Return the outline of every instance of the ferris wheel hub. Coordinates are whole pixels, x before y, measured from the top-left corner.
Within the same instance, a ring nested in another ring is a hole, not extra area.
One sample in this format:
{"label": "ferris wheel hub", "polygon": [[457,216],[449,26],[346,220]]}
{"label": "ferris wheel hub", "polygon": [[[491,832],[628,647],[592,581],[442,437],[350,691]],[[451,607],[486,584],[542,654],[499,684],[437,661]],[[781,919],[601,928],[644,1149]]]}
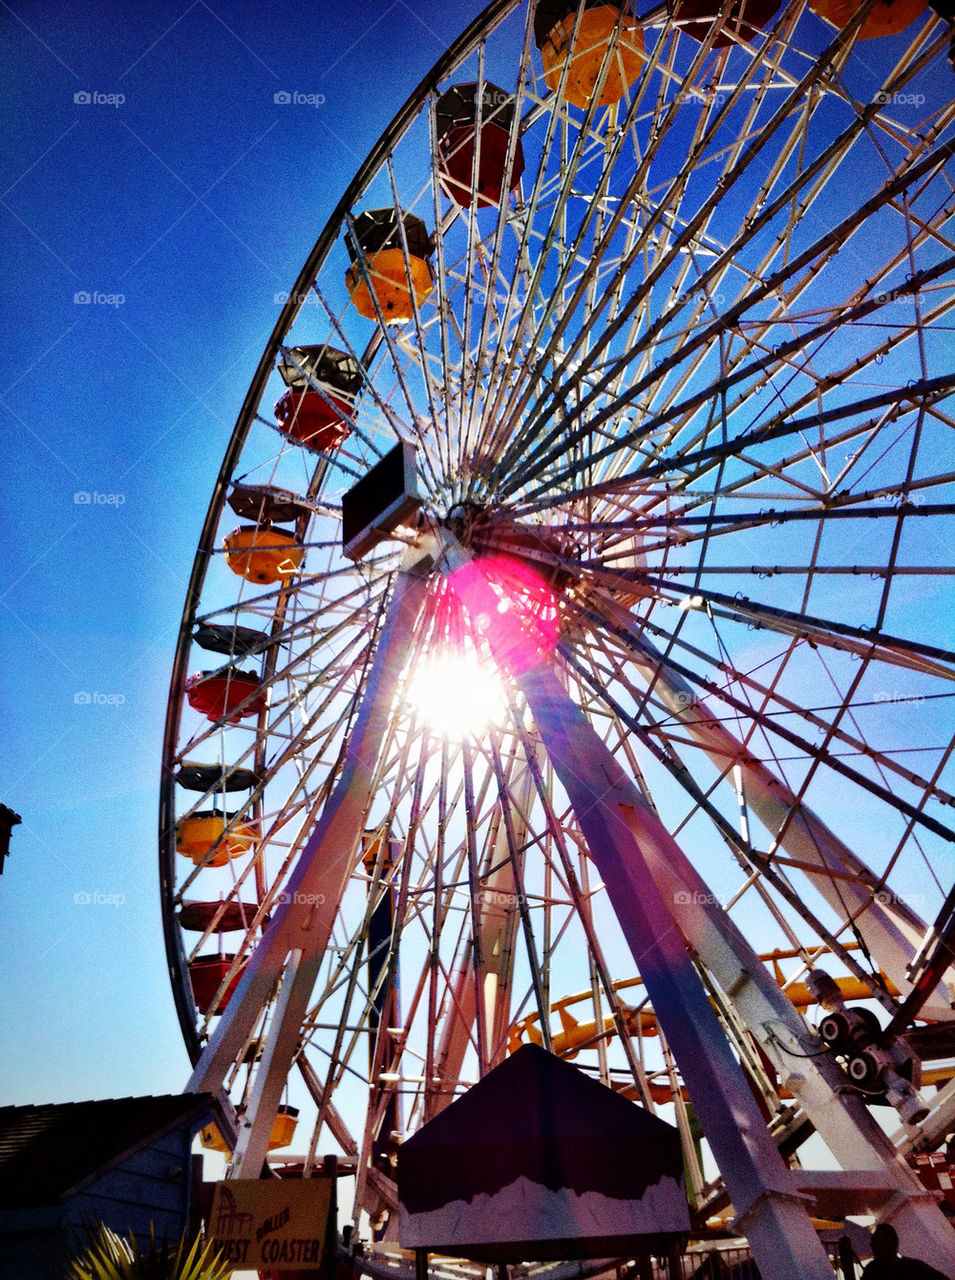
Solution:
{"label": "ferris wheel hub", "polygon": [[[940,889],[922,833],[955,839],[933,805],[952,800],[937,733],[954,656],[935,635],[938,555],[920,557],[922,517],[952,516],[939,401],[955,386],[943,353],[953,259],[942,258],[951,119],[930,95],[924,131],[900,110],[915,93],[871,99],[872,67],[853,62],[851,29],[824,48],[795,9],[763,36],[753,8],[693,0],[640,21],[647,57],[634,53],[626,3],[494,4],[397,116],[320,235],[256,372],[208,510],[181,626],[164,752],[161,867],[168,962],[199,1083],[229,1084],[244,1105],[236,1166],[260,1172],[290,1065],[312,1165],[326,1133],[357,1171],[356,1214],[392,1240],[394,1134],[416,1132],[526,1039],[626,1087],[646,1105],[674,1106],[698,1209],[709,1199],[687,1106],[691,1076],[732,1178],[737,1120],[715,1105],[692,1039],[725,1034],[773,1141],[734,1203],[779,1280],[805,1280],[818,1243],[767,1162],[802,1143],[809,1118],[861,1204],[876,1172],[901,1234],[948,1258],[952,1232],[898,1159],[895,1145],[951,1133],[955,1092],[923,1100],[910,1023],[932,1087],[952,1041],[944,911],[928,934],[921,916]],[[905,52],[887,49],[879,83],[926,89],[935,18]],[[671,992],[690,952],[707,982],[697,1026],[681,1027],[688,1005]],[[889,1103],[912,1132],[890,1141],[867,1108]],[[396,855],[368,860],[370,832]]]}

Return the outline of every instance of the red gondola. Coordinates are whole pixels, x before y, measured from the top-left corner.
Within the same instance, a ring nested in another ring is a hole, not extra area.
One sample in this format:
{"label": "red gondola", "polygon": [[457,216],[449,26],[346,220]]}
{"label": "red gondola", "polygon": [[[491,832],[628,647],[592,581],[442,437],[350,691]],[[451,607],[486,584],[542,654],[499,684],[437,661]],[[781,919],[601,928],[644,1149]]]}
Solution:
{"label": "red gondola", "polygon": [[[351,432],[350,422],[362,381],[359,365],[352,356],[324,344],[292,348],[278,364],[278,370],[288,389],[274,407],[276,421],[284,433],[292,439],[318,452],[328,452],[343,442]],[[315,387],[314,383],[321,383],[321,391]]]}
{"label": "red gondola", "polygon": [[452,86],[442,95],[435,107],[440,159],[438,174],[442,189],[454,202],[463,207],[471,207],[475,147],[480,146],[476,188],[478,209],[498,204],[517,186],[524,168],[524,158],[519,137],[510,171],[506,173],[508,146],[514,108],[513,98],[495,85],[485,81],[480,100],[480,129],[478,129],[478,84],[473,82]]}
{"label": "red gondola", "polygon": [[217,672],[199,672],[190,677],[185,686],[187,699],[191,707],[205,715],[214,722],[224,719],[231,723],[238,723],[241,719],[257,715],[265,707],[266,690],[260,689],[260,681],[257,675],[232,668]]}
{"label": "red gondola", "polygon": [[[188,964],[190,981],[196,1006],[200,1013],[205,1014],[212,1009],[216,994],[235,959],[234,955],[213,955],[196,957]],[[241,967],[228,984],[222,997],[215,1008],[215,1012],[221,1013],[234,992],[242,973]]]}
{"label": "red gondola", "polygon": [[[713,41],[712,48],[725,47],[733,43],[733,36],[749,41],[767,24],[779,8],[779,0],[736,0],[722,28]],[[714,21],[723,10],[719,0],[684,0],[675,10],[675,18],[682,30],[701,42],[706,38]]]}

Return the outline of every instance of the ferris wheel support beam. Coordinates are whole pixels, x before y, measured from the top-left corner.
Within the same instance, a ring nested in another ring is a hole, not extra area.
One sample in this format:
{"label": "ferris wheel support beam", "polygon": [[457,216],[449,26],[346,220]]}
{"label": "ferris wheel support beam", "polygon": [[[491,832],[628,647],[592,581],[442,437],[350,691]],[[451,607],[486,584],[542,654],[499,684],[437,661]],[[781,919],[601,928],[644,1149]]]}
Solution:
{"label": "ferris wheel support beam", "polygon": [[443,566],[501,662],[522,688],[552,764],[565,788],[646,987],[661,1028],[676,1059],[744,1231],[764,1275],[780,1280],[789,1275],[814,1276],[817,1254],[807,1245],[806,1228],[820,1250],[803,1206],[794,1197],[795,1183],[769,1134],[690,959],[684,939],[706,965],[841,1164],[864,1184],[873,1172],[886,1176],[893,1193],[880,1214],[894,1223],[902,1240],[936,1266],[946,1266],[955,1246],[955,1232],[857,1096],[849,1095],[837,1064],[819,1052],[818,1042],[678,845],[565,690],[546,659],[541,660],[509,610],[503,613],[481,572],[452,539],[444,537]]}
{"label": "ferris wheel support beam", "polygon": [[283,984],[271,1016],[248,1108],[241,1118],[232,1176],[257,1177],[265,1160],[271,1128],[300,1039],[305,1011],[342,899],[354,869],[355,857],[371,798],[376,768],[398,680],[407,662],[415,626],[426,588],[425,578],[412,562],[397,578],[350,738],[340,779],[307,841],[266,931],[250,957],[234,993],[186,1085],[185,1092],[220,1092],[231,1066],[242,1059],[262,1010],[268,1005],[279,978]]}
{"label": "ferris wheel support beam", "polygon": [[488,638],[495,655],[513,675],[529,703],[550,760],[568,795],[625,936],[731,1196],[740,1228],[747,1235],[761,1272],[778,1280],[831,1280],[831,1268],[789,1170],[775,1146],[702,985],[673,916],[673,908],[655,883],[643,851],[648,843],[658,846],[661,860],[674,841],[566,692],[547,662],[539,659],[512,615],[498,612],[498,601],[478,567],[451,540],[445,540],[442,557],[461,600]]}
{"label": "ferris wheel support beam", "polygon": [[[744,781],[747,804],[782,850],[803,864],[803,871],[820,894],[841,917],[847,913],[875,961],[904,996],[913,990],[908,968],[926,932],[926,925],[906,903],[894,900],[890,894],[881,890],[879,877],[828,828],[821,819],[714,717],[708,716],[693,689],[645,638],[635,639],[631,615],[611,601],[603,599],[601,607],[627,638],[637,663],[645,668],[654,688],[670,712],[722,772],[736,764]],[[938,985],[922,1007],[925,1016],[943,1021],[953,1019],[952,1000],[944,986]]]}
{"label": "ferris wheel support beam", "polygon": [[726,994],[737,1015],[772,1062],[780,1079],[845,1170],[854,1173],[860,1187],[881,1171],[891,1198],[880,1212],[921,1257],[926,1248],[936,1250],[932,1258],[944,1266],[955,1248],[951,1229],[911,1171],[897,1160],[898,1151],[932,1150],[950,1129],[955,1109],[955,1093],[929,1101],[929,1116],[917,1126],[906,1124],[907,1143],[901,1143],[899,1136],[889,1139],[858,1096],[845,1090],[845,1077],[830,1057],[820,1053],[819,1041],[713,894],[674,841],[667,858],[652,865],[653,873],[667,900],[682,904],[674,913],[685,937]]}

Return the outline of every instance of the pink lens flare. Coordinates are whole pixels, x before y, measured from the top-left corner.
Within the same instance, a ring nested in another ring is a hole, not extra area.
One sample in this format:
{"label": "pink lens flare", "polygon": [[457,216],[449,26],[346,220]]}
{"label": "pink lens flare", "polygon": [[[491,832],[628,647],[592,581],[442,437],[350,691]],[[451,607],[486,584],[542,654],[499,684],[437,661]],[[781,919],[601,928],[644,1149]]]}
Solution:
{"label": "pink lens flare", "polygon": [[512,674],[519,674],[550,657],[557,645],[560,627],[560,616],[555,592],[536,572],[523,563],[502,555],[496,555],[469,562],[448,575],[447,583],[465,611],[476,638],[483,635],[500,664]]}

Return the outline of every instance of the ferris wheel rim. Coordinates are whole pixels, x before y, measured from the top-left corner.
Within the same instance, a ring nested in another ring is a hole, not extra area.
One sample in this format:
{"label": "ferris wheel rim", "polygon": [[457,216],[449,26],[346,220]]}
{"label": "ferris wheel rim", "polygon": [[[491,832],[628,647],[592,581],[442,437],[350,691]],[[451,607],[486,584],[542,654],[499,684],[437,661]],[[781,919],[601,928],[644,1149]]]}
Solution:
{"label": "ferris wheel rim", "polygon": [[[423,109],[429,94],[443,77],[436,67],[422,82],[370,154],[325,227],[302,272],[272,334],[247,395],[216,486],[197,555],[177,647],[177,661],[170,698],[170,715],[181,712],[186,660],[205,572],[213,552],[216,531],[225,500],[226,491],[271,373],[275,355],[305,302],[304,298],[345,221],[345,215],[381,167],[383,157],[397,145],[404,133],[396,124],[403,119],[405,130]],[[177,1005],[181,1004],[180,1017],[189,1023],[197,1056],[201,1048],[188,984],[188,972],[179,929],[173,914],[172,876],[163,880],[163,907],[168,949],[172,949],[178,974]],[[464,59],[483,31],[492,29],[502,17],[519,7],[519,0],[489,6],[445,57]],[[176,856],[170,842],[175,781],[164,764],[165,807],[161,825],[166,837],[166,870]],[[167,722],[167,747],[163,762],[172,760],[180,721]]]}
{"label": "ferris wheel rim", "polygon": [[160,865],[159,872],[162,922],[168,970],[172,984],[177,1015],[191,1061],[195,1063],[201,1051],[181,934],[172,911],[172,887],[175,881],[175,851],[172,837],[175,829],[174,779],[169,766],[179,728],[192,628],[229,485],[281,344],[303,306],[320,265],[339,236],[346,215],[394,145],[420,111],[433,87],[463,59],[483,31],[520,6],[523,0],[492,0],[445,52],[414,89],[369,152],[327,220],[290,291],[257,366],[240,410],[217,476],[192,565],[172,665],[164,731],[160,787],[159,826]]}

